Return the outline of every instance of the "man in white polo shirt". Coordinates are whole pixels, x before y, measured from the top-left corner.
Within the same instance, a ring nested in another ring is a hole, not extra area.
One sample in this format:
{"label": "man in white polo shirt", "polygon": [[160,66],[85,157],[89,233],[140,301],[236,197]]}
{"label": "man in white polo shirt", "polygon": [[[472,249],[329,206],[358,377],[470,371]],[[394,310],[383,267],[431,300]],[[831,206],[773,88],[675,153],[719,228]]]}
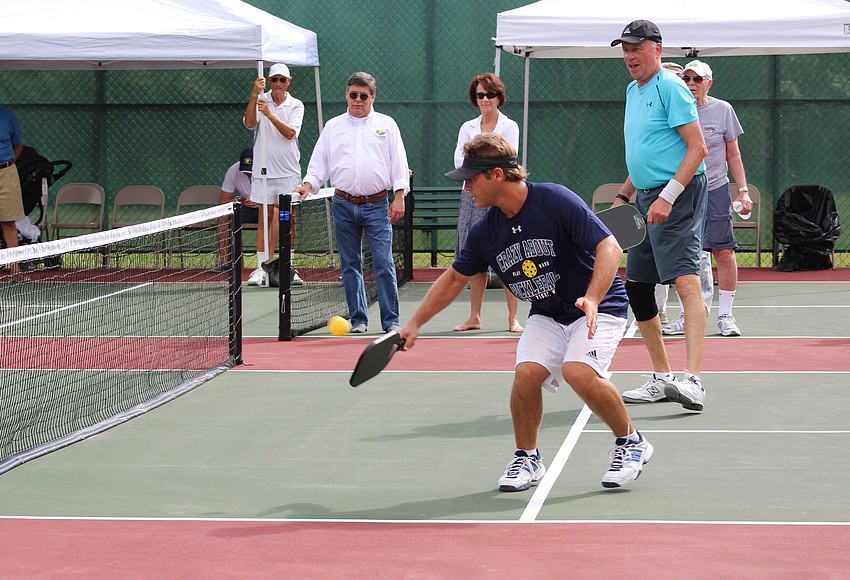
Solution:
{"label": "man in white polo shirt", "polygon": [[[304,114],[304,103],[287,92],[292,79],[287,65],[278,63],[269,68],[269,82],[271,90],[263,94],[267,80],[263,77],[256,79],[244,116],[244,125],[255,132],[252,199],[259,204],[267,204],[269,245],[261,247],[258,240],[258,260],[257,267],[248,279],[248,284],[265,285],[266,275],[259,265],[273,256],[278,237],[278,223],[276,205],[279,194],[291,192],[301,183],[300,153],[298,141]],[[262,229],[265,225],[261,214],[258,221],[258,228]]]}
{"label": "man in white polo shirt", "polygon": [[[330,120],[320,135],[314,148],[303,184],[294,190],[304,197],[316,192],[329,178],[336,190],[333,199],[334,224],[342,268],[343,282],[353,333],[362,333],[368,330],[368,307],[362,263],[362,240],[364,236],[371,250],[379,303],[381,328],[386,332],[399,329],[399,303],[396,273],[392,248],[392,224],[402,218],[405,212],[405,195],[409,192],[410,174],[405,149],[398,126],[390,116],[372,110],[376,95],[376,81],[369,73],[357,72],[350,76],[346,85],[347,112]],[[391,190],[394,194],[392,204],[387,195]]]}

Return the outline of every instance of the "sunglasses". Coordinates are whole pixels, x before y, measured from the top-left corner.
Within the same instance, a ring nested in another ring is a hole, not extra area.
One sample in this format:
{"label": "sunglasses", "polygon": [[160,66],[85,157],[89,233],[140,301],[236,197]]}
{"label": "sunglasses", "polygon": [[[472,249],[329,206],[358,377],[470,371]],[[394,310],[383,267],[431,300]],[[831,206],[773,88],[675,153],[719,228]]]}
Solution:
{"label": "sunglasses", "polygon": [[481,100],[485,98],[485,97],[492,100],[500,96],[502,93],[495,91],[491,91],[487,92],[475,92],[476,99]]}
{"label": "sunglasses", "polygon": [[366,101],[370,98],[370,94],[354,92],[353,91],[348,93],[348,97],[352,100],[356,101],[358,98],[362,101]]}
{"label": "sunglasses", "polygon": [[289,79],[285,77],[272,77],[269,79],[271,83],[276,83],[281,82],[279,83],[284,83]]}
{"label": "sunglasses", "polygon": [[682,75],[681,77],[683,81],[687,83],[691,80],[695,80],[693,81],[698,84],[703,82],[704,78],[704,77],[700,76],[696,76]]}

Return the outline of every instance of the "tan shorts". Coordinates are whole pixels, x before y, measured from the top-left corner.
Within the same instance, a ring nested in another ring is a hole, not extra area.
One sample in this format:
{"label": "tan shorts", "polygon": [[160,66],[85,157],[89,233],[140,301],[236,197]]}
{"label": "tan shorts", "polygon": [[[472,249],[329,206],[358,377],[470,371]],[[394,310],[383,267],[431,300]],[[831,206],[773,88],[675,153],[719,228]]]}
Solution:
{"label": "tan shorts", "polygon": [[0,169],[0,222],[13,222],[25,216],[24,212],[19,174],[15,165],[12,165],[6,168]]}

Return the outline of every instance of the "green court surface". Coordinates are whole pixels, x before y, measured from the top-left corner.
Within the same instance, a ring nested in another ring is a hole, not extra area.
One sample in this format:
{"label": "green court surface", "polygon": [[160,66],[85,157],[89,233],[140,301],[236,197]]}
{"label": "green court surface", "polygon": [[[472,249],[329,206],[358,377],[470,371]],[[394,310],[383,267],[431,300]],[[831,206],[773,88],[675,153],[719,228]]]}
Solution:
{"label": "green court surface", "polygon": [[[222,518],[510,521],[577,520],[785,522],[850,522],[849,466],[842,458],[850,432],[843,403],[849,374],[831,368],[836,361],[822,355],[819,343],[847,339],[850,326],[850,285],[836,282],[741,282],[734,312],[745,337],[723,338],[710,335],[714,316],[710,317],[707,353],[719,345],[752,354],[746,361],[703,374],[708,399],[703,414],[690,414],[674,403],[628,406],[636,424],[657,450],[638,482],[623,490],[604,490],[600,484],[613,440],[604,425],[584,412],[581,402],[565,384],[557,394],[544,393],[545,414],[539,445],[550,473],[537,490],[510,494],[497,492],[496,482],[514,449],[508,398],[512,373],[488,370],[487,361],[470,361],[470,368],[442,368],[439,355],[422,368],[388,371],[357,389],[349,388],[347,371],[325,371],[317,358],[315,371],[287,371],[287,350],[293,343],[271,341],[269,347],[279,358],[279,370],[251,370],[250,350],[243,365],[144,415],[98,435],[22,465],[0,476],[0,514],[7,516]],[[507,337],[503,290],[488,290],[485,305],[485,330],[453,334],[450,329],[468,315],[467,293],[423,328],[423,337],[438,336],[473,342],[488,337]],[[246,337],[276,336],[275,289],[246,288],[243,296]],[[793,370],[763,368],[763,348],[780,336]],[[626,361],[612,379],[621,391],[642,383],[645,370]],[[409,317],[430,285],[414,282],[401,290],[403,320]],[[295,341],[328,336],[326,328]],[[369,313],[377,321],[377,305]]]}

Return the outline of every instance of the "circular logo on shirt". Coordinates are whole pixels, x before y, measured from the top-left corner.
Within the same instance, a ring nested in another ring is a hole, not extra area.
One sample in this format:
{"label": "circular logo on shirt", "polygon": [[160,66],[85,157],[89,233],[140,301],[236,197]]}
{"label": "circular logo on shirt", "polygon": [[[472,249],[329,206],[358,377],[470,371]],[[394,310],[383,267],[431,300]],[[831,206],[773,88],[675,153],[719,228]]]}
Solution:
{"label": "circular logo on shirt", "polygon": [[534,278],[537,274],[537,268],[534,262],[530,260],[524,260],[521,267],[523,272],[528,278]]}

